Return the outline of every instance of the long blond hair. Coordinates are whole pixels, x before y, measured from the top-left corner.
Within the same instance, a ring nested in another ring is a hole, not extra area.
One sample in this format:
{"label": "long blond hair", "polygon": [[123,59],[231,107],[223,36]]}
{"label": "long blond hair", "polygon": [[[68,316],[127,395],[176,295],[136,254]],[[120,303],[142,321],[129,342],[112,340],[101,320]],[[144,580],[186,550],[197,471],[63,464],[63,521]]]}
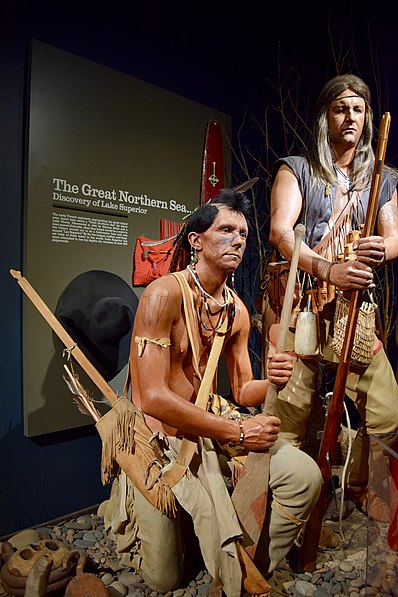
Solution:
{"label": "long blond hair", "polygon": [[357,145],[350,173],[351,189],[366,187],[371,181],[374,163],[374,153],[372,148],[373,126],[373,113],[370,103],[370,90],[363,80],[353,74],[346,74],[335,77],[325,84],[318,97],[314,117],[311,143],[308,155],[314,182],[337,184],[337,178],[333,158],[328,125],[328,113],[330,104],[345,90],[349,89],[365,100],[365,121],[361,137]]}

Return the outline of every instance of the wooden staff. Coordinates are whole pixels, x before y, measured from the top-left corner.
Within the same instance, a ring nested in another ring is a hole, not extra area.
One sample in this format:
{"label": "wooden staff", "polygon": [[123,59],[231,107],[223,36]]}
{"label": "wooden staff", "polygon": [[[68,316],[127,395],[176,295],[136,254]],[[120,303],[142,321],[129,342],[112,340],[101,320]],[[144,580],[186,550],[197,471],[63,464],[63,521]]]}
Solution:
{"label": "wooden staff", "polygon": [[[346,381],[349,370],[351,356],[360,306],[361,290],[353,290],[351,293],[349,309],[342,350],[337,370],[333,393],[328,410],[318,458],[318,463],[323,479],[323,484],[319,498],[306,524],[300,554],[300,568],[306,571],[314,571],[322,523],[326,510],[332,470],[344,407]],[[362,236],[365,238],[371,235],[374,229],[383,170],[388,135],[391,121],[390,114],[386,111],[381,120],[368,206]]]}
{"label": "wooden staff", "polygon": [[[244,545],[250,556],[254,557],[260,535],[266,515],[269,462],[270,457],[269,452],[249,452],[244,466],[244,470],[236,485],[231,498],[244,532]],[[298,265],[301,243],[305,233],[305,228],[303,224],[298,224],[294,230],[294,247],[281,316],[280,325],[276,347],[277,351],[284,351],[286,338],[290,322]],[[262,406],[262,411],[268,414],[273,414],[278,394],[278,385],[270,383],[265,400]]]}
{"label": "wooden staff", "polygon": [[[291,317],[293,302],[301,244],[305,234],[305,226],[299,223],[294,230],[294,246],[285,294],[281,315],[280,324],[276,346],[276,350],[280,352],[285,350],[286,339]],[[270,383],[265,400],[262,406],[262,411],[270,414],[274,414],[275,405],[278,395],[279,388],[276,384]]]}

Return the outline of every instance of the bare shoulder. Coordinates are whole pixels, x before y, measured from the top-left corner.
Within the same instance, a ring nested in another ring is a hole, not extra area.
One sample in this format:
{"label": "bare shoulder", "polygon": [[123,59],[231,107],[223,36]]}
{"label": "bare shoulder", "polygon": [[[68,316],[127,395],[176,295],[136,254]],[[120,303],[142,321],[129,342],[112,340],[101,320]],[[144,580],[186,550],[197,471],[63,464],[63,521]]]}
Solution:
{"label": "bare shoulder", "polygon": [[178,294],[179,290],[179,285],[174,275],[167,274],[151,282],[145,289],[141,297],[158,296],[166,296],[171,295]]}
{"label": "bare shoulder", "polygon": [[287,173],[289,176],[291,175],[295,176],[293,170],[287,163],[283,163],[280,167],[278,171],[279,174],[280,172],[283,176],[283,173]]}
{"label": "bare shoulder", "polygon": [[181,291],[178,282],[174,276],[170,275],[165,275],[149,284],[144,291],[141,297],[139,307],[139,315],[144,325],[155,325],[162,321],[165,323],[176,318],[177,313],[180,314]]}
{"label": "bare shoulder", "polygon": [[235,304],[236,308],[240,310],[247,311],[247,308],[244,302],[240,296],[235,292],[234,291],[234,296]]}
{"label": "bare shoulder", "polygon": [[250,316],[247,308],[243,300],[235,293],[235,314],[232,331],[232,335],[241,331],[248,331],[250,324]]}
{"label": "bare shoulder", "polygon": [[298,180],[296,175],[293,171],[287,164],[283,164],[279,169],[275,177],[274,182],[272,188],[273,194],[280,192],[285,192],[286,190],[299,192],[299,185]]}

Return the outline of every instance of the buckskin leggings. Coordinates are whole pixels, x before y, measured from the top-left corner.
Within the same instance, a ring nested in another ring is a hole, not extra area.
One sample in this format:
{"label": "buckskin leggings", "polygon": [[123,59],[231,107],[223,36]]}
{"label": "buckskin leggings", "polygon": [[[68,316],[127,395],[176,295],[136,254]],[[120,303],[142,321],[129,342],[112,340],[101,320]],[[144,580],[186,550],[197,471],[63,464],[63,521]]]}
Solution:
{"label": "buckskin leggings", "polygon": [[[145,581],[152,589],[164,593],[177,587],[181,579],[183,571],[184,551],[179,516],[174,521],[163,515],[147,501],[133,485],[131,481],[127,480],[128,492],[120,486],[124,483],[119,476],[114,483],[104,517],[106,530],[115,534],[117,542],[117,549],[122,555],[122,563],[133,567],[142,574]],[[319,469],[313,459],[302,451],[279,439],[271,451],[269,482],[271,495],[268,501],[269,509],[257,552],[261,551],[258,565],[264,574],[272,571],[288,552],[317,499],[321,488],[322,479]],[[240,597],[228,593],[228,597]]]}

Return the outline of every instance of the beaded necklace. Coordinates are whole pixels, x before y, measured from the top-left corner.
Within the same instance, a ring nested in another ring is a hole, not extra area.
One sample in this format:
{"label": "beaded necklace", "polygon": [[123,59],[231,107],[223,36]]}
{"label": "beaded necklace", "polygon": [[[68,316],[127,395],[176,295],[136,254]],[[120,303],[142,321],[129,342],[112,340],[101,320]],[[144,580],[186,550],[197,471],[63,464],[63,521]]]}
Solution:
{"label": "beaded necklace", "polygon": [[223,303],[221,303],[205,290],[202,286],[200,282],[194,265],[188,265],[187,268],[190,272],[193,278],[195,283],[205,297],[212,299],[220,308],[224,308],[228,305],[230,298],[230,290],[226,284],[225,285],[223,291],[223,295],[227,290],[227,300]]}
{"label": "beaded necklace", "polygon": [[[235,312],[233,293],[231,289],[225,284],[223,291],[224,295],[226,295],[226,301],[222,304],[204,289],[200,282],[194,265],[189,264],[187,268],[191,274],[195,284],[201,293],[201,300],[198,305],[198,317],[201,324],[206,331],[212,331],[216,333],[220,330],[228,314],[228,306],[232,303],[233,309],[232,307],[231,318],[233,319]],[[212,313],[207,299],[212,299],[221,309],[217,312],[220,313],[218,322],[216,326],[214,326],[211,320],[212,316],[217,315],[217,313]],[[203,321],[202,314],[202,302],[205,308],[206,314],[210,327]],[[232,324],[231,324],[224,333],[227,333],[230,329]]]}

